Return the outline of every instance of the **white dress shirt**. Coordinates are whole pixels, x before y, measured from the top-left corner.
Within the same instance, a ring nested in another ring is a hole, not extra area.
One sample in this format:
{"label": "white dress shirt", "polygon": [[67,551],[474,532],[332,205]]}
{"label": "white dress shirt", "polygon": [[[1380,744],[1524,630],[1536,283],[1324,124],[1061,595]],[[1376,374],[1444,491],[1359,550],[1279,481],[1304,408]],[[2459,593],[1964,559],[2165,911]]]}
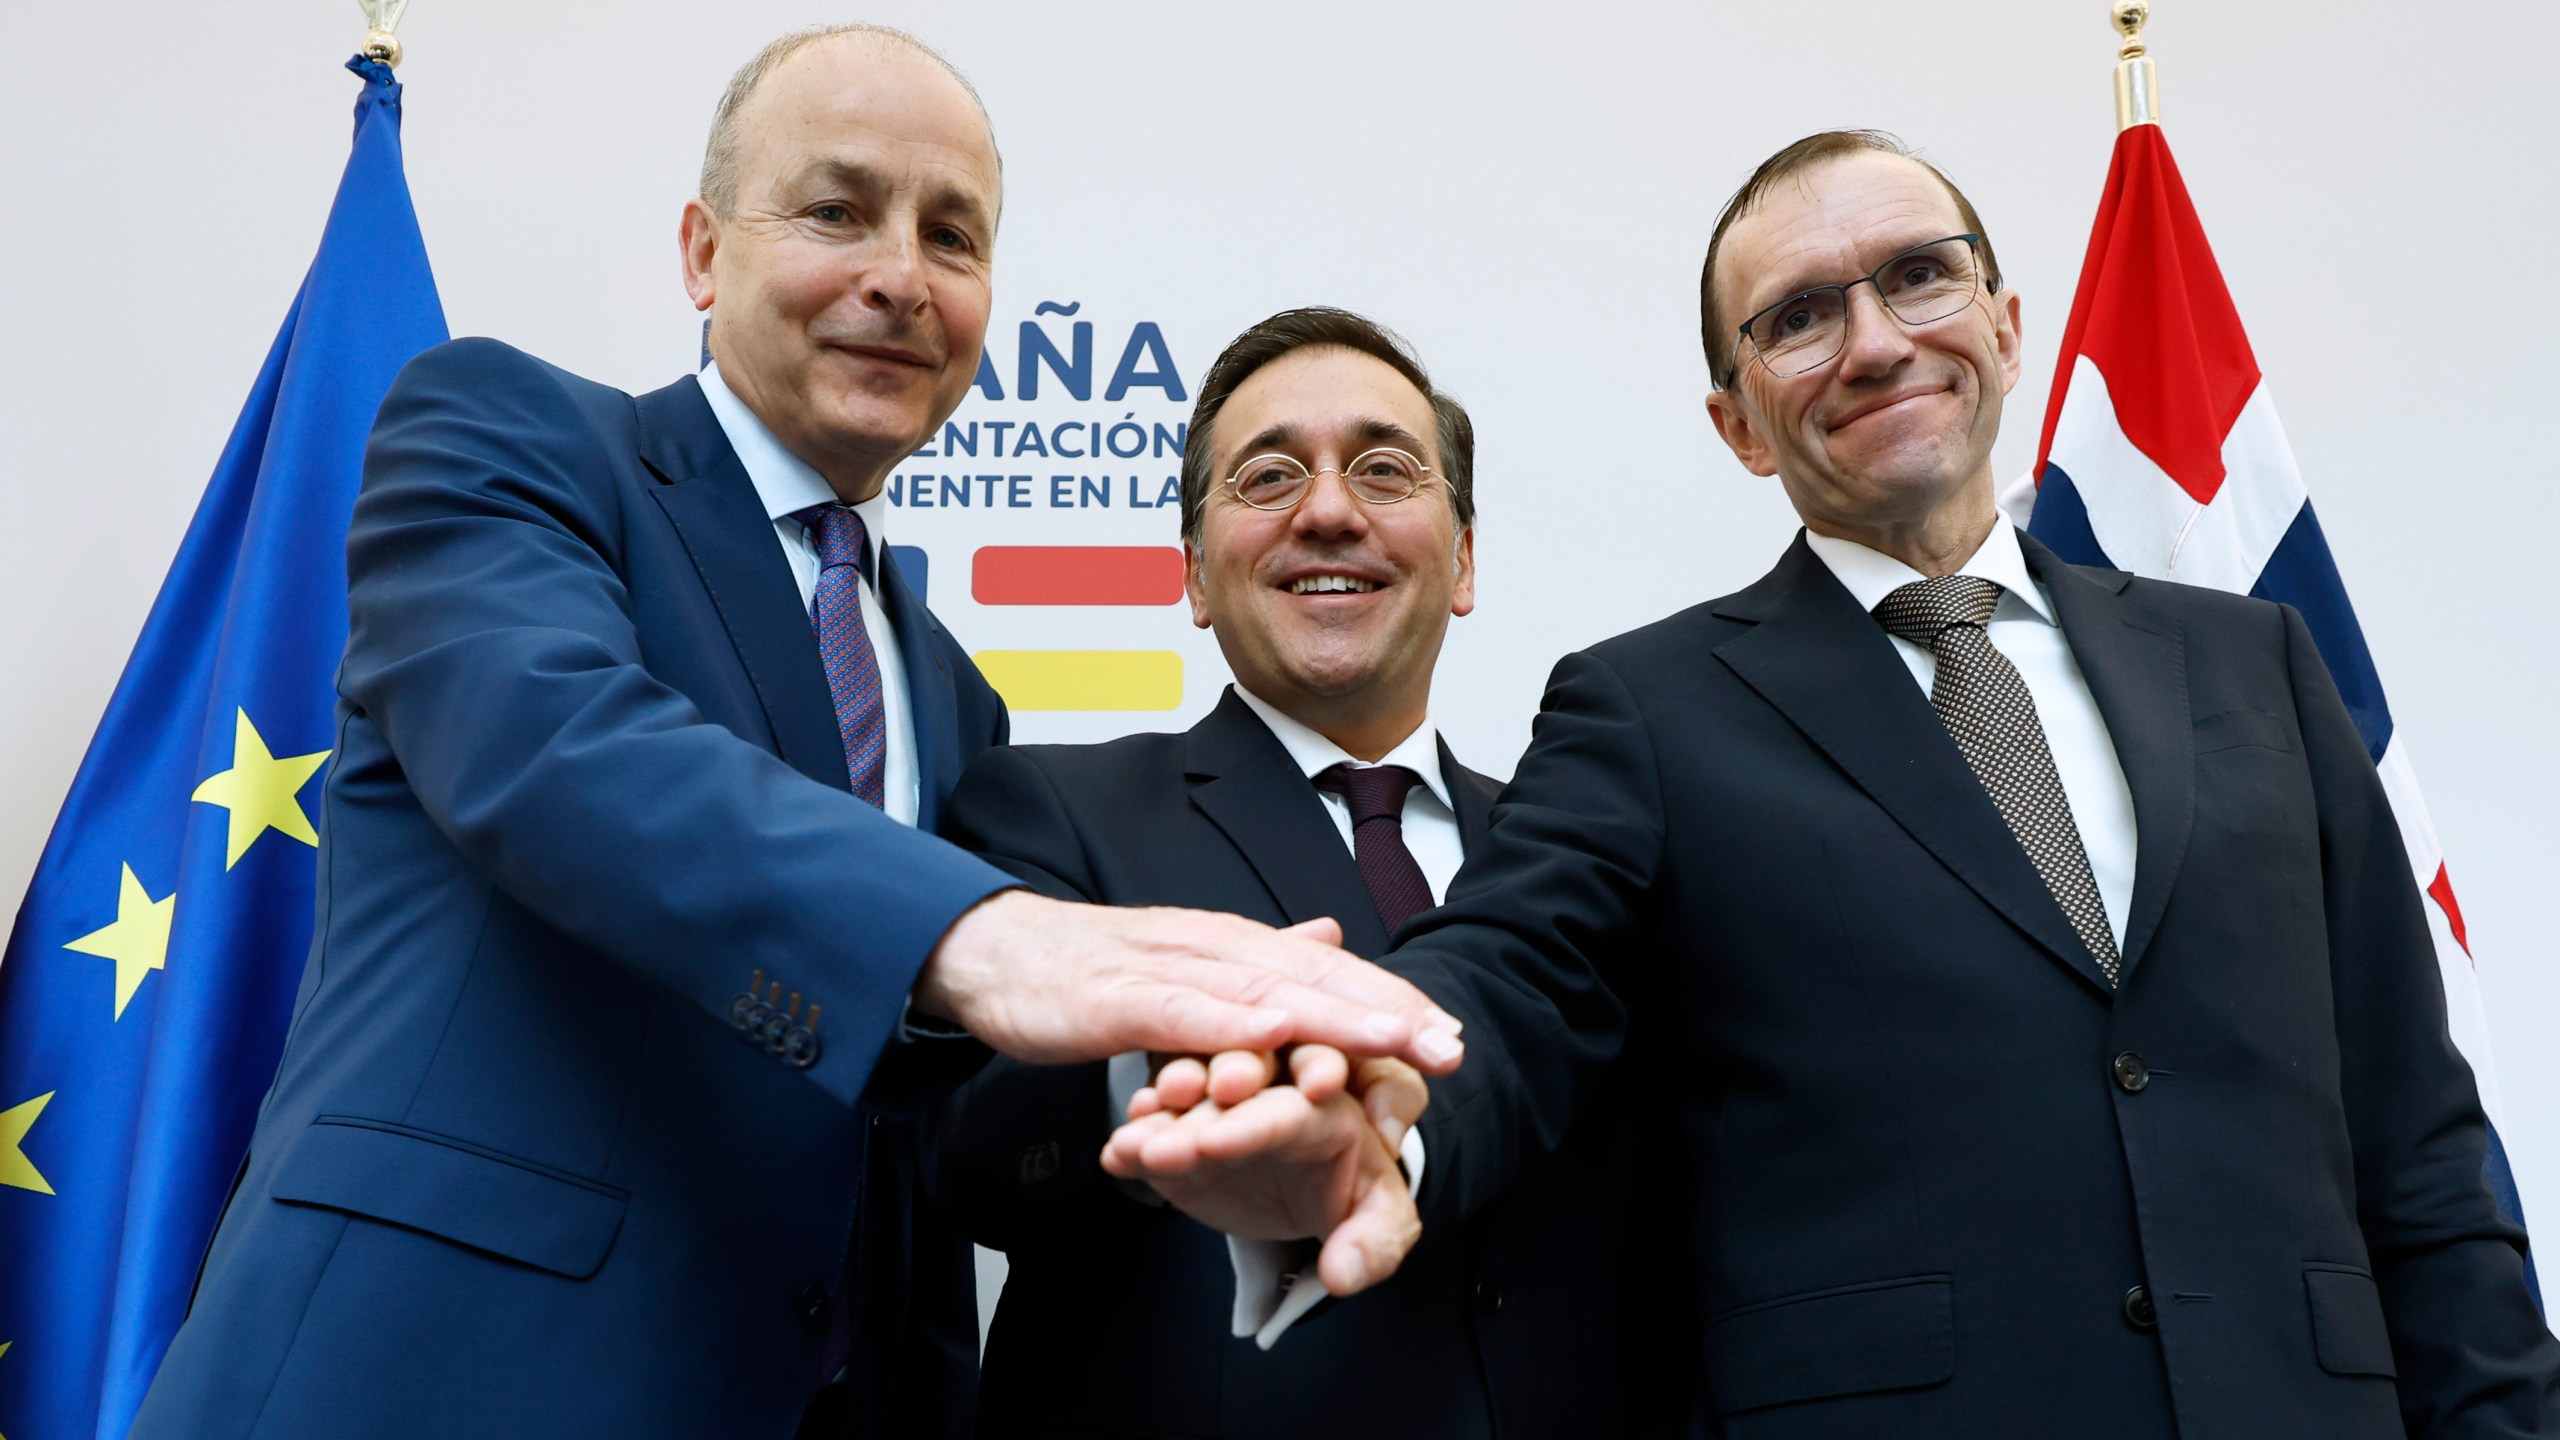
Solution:
{"label": "white dress shirt", "polygon": [[[837,496],[815,469],[786,448],[770,430],[722,381],[715,362],[699,372],[703,393],[760,499],[793,574],[805,611],[814,606],[814,588],[821,566],[813,538],[792,513],[814,505],[837,502]],[[898,641],[871,576],[878,573],[887,503],[884,493],[852,507],[864,522],[870,549],[859,583],[862,617],[879,669],[885,724],[882,809],[894,820],[913,827],[920,811],[919,778],[912,713]]]}
{"label": "white dress shirt", "polygon": [[[2032,697],[2117,944],[2124,942],[2137,856],[2137,824],[2131,793],[2106,723],[2059,625],[2050,599],[2029,573],[2014,524],[2003,514],[1976,552],[1956,572],[1995,582],[2003,591],[1985,631],[1991,642],[2018,670]],[[1806,532],[1808,545],[1863,608],[1871,611],[1897,588],[1926,578],[1902,562],[1855,542]],[[1934,681],[1935,660],[1929,649],[1897,635],[1890,638],[1925,695]]]}
{"label": "white dress shirt", "polygon": [[[1333,766],[1403,765],[1423,781],[1408,791],[1401,820],[1405,843],[1425,876],[1434,905],[1440,903],[1464,859],[1462,837],[1441,758],[1437,728],[1428,720],[1376,762],[1359,761],[1332,741],[1237,684],[1236,695],[1265,723],[1309,780]],[[1296,1243],[1247,1240],[1229,1236],[1228,1245],[1236,1282],[1230,1332],[1238,1338],[1253,1337],[1261,1349],[1269,1349],[1286,1329],[1329,1294],[1311,1267],[1294,1275],[1287,1270],[1297,1248]],[[1128,1100],[1149,1081],[1146,1055],[1138,1052],[1114,1057],[1107,1068],[1113,1123],[1125,1116]],[[1419,1127],[1405,1133],[1399,1157],[1410,1188],[1418,1195],[1426,1163]],[[1346,847],[1356,854],[1353,825],[1345,797],[1318,791]]]}

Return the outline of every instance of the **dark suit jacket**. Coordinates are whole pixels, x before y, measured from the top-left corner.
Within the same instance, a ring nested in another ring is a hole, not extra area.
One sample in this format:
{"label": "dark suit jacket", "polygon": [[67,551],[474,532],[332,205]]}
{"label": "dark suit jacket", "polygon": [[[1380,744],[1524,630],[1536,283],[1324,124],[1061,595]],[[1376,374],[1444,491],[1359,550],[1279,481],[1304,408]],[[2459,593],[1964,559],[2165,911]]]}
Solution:
{"label": "dark suit jacket", "polygon": [[2376,773],[2297,614],[2264,602],[2065,565],[2030,539],[2026,551],[2110,729],[2139,814],[2138,856],[2120,989],[2112,993],[1879,627],[1800,540],[1758,584],[1561,661],[1518,774],[1451,896],[1389,960],[1467,1021],[1468,1060],[1422,1122],[1432,1160],[1425,1221],[1473,1215],[1558,1139],[1619,1056],[1651,1060],[1665,1079],[1684,1226],[1646,1242],[1687,1277],[1702,1431],[1758,1440],[2084,1436],[2201,1440],[2560,1435],[2560,1355],[2526,1292],[2522,1236],[2498,1218],[2482,1180],[2485,1129],[2471,1075],[2449,1041],[2436,964],[2404,851]]}
{"label": "dark suit jacket", "polygon": [[[898,1043],[893,1033],[914,974],[951,921],[1009,877],[852,797],[814,635],[765,512],[692,377],[640,398],[581,380],[492,341],[432,349],[405,370],[381,408],[350,536],[352,635],[340,678],[339,737],[323,800],[319,922],[289,1041],[193,1304],[133,1432],[140,1437],[787,1436],[814,1390],[834,1306],[856,1306],[855,1393],[870,1434],[965,1429],[975,1341],[967,1248],[913,1205],[911,1113],[980,1058],[966,1042]],[[1006,735],[1002,704],[912,593],[884,566],[879,587],[906,657],[927,828],[967,760]],[[778,1055],[733,1029],[733,1004],[754,978],[779,988],[816,1047]],[[838,1295],[852,1236],[856,1286]]]}
{"label": "dark suit jacket", "polygon": [[[1115,1435],[1215,1437],[1485,1436],[1581,1436],[1606,1419],[1613,1395],[1610,1314],[1617,1239],[1612,1168],[1626,1152],[1579,1141],[1474,1223],[1434,1226],[1389,1283],[1302,1319],[1267,1353],[1228,1333],[1233,1280],[1224,1238],[1172,1210],[1133,1201],[1096,1163],[1110,1126],[1104,1066],[1046,1069],[998,1060],[955,1094],[928,1144],[928,1185],[980,1242],[1006,1250],[1012,1266],[986,1349],[982,1436]],[[1320,799],[1278,739],[1231,691],[1195,729],[1086,746],[1033,746],[987,752],[964,777],[950,808],[952,834],[1038,888],[1065,898],[1220,909],[1278,925],[1331,915],[1343,923],[1348,949],[1375,956],[1388,942],[1351,857]],[[1467,844],[1480,840],[1496,787],[1442,750],[1442,762]],[[1424,1170],[1424,1194],[1437,1184],[1435,1157]]]}

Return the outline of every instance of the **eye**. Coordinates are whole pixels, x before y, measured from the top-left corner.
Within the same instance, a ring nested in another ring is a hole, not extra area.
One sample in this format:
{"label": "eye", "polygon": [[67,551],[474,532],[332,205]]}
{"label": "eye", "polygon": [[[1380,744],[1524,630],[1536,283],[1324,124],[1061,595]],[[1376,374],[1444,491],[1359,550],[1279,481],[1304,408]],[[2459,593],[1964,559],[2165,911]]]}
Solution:
{"label": "eye", "polygon": [[814,219],[826,224],[839,224],[849,222],[852,218],[852,213],[849,207],[839,202],[821,202],[812,207],[808,213]]}
{"label": "eye", "polygon": [[939,248],[962,251],[974,249],[974,241],[969,234],[953,226],[942,225],[928,228],[924,234],[928,242]]}
{"label": "eye", "polygon": [[1258,504],[1278,500],[1303,486],[1307,480],[1305,470],[1280,457],[1257,457],[1240,468],[1235,483],[1239,495],[1249,503]]}
{"label": "eye", "polygon": [[1942,265],[1935,258],[1923,258],[1906,263],[1900,273],[1900,284],[1906,287],[1915,287],[1934,283],[1945,277]]}
{"label": "eye", "polygon": [[1817,321],[1811,306],[1799,305],[1778,311],[1772,318],[1772,325],[1781,336],[1797,334],[1812,327]]}

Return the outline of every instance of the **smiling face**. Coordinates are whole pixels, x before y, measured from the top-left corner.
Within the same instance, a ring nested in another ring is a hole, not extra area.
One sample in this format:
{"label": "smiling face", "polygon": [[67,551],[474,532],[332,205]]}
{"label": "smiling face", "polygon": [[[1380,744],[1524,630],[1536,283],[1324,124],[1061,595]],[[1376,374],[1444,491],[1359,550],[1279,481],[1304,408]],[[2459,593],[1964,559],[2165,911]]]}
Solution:
{"label": "smiling face", "polygon": [[847,502],[869,498],[896,463],[928,438],[956,407],[975,374],[988,320],[1000,173],[984,115],[960,82],[930,58],[895,42],[858,34],[814,42],[784,60],[756,89],[739,112],[739,170],[735,213],[719,216],[701,199],[686,206],[682,236],[688,292],[714,315],[710,345],[724,381],[788,448],[815,467]]}
{"label": "smiling face", "polygon": [[[1218,482],[1203,503],[1199,537],[1188,549],[1186,585],[1195,624],[1212,629],[1240,685],[1364,759],[1375,759],[1417,729],[1426,714],[1431,678],[1450,618],[1473,607],[1472,532],[1459,532],[1440,470],[1433,409],[1411,382],[1378,358],[1339,346],[1311,346],[1282,355],[1238,384],[1215,419],[1215,474],[1221,482],[1250,457],[1285,454],[1318,473],[1297,505],[1281,512],[1254,509]],[[1433,477],[1405,501],[1377,505],[1355,497],[1338,471],[1380,445],[1405,450],[1433,467]]]}
{"label": "smiling face", "polygon": [[[1987,531],[1994,512],[1990,455],[2005,397],[2019,375],[2018,301],[2014,293],[1983,294],[1951,316],[1918,326],[1905,325],[1883,306],[1872,284],[1851,288],[1847,338],[1836,360],[1801,375],[1778,377],[1741,345],[1733,386],[1708,397],[1709,411],[1720,435],[1753,474],[1777,475],[1807,527],[1893,550],[1877,537],[1933,530]],[[1921,164],[1887,153],[1862,153],[1824,162],[1777,185],[1727,232],[1714,280],[1718,314],[1738,318],[1811,287],[1852,281],[1908,248],[1969,230],[1946,187]]]}

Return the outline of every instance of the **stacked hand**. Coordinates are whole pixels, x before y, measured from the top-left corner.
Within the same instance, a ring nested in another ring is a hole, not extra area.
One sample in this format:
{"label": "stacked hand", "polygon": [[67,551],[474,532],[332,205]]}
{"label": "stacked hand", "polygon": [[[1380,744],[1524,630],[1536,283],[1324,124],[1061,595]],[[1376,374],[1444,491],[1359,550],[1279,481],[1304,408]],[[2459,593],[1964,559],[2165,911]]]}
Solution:
{"label": "stacked hand", "polygon": [[1428,1102],[1426,1083],[1414,1068],[1395,1058],[1352,1059],[1328,1045],[1299,1045],[1286,1054],[1287,1084],[1277,1084],[1283,1062],[1269,1053],[1227,1052],[1210,1060],[1172,1059],[1131,1102],[1129,1122],[1113,1135],[1102,1156],[1105,1170],[1119,1178],[1144,1180],[1170,1203],[1213,1228],[1247,1239],[1324,1238],[1316,1272],[1330,1294],[1347,1296],[1391,1276],[1421,1234],[1420,1220],[1397,1152]]}
{"label": "stacked hand", "polygon": [[1456,1021],[1409,983],[1339,948],[1340,927],[1327,919],[1279,930],[1231,915],[1169,908],[1122,908],[1066,903],[1015,890],[997,893],[967,912],[946,933],[914,983],[911,1002],[923,1014],[951,1019],[998,1052],[1035,1063],[1072,1063],[1137,1050],[1200,1053],[1271,1051],[1294,1042],[1314,1042],[1357,1056],[1402,1056],[1428,1073],[1449,1073],[1463,1054]]}

